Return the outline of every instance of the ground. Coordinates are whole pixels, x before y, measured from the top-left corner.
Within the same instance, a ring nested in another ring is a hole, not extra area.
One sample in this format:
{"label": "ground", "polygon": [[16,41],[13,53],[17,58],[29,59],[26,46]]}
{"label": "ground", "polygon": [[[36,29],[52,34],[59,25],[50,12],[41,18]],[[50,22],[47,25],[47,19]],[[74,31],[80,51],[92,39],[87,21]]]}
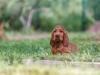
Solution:
{"label": "ground", "polygon": [[[91,39],[95,36],[98,36],[100,33],[87,33],[83,32],[73,33],[68,32],[70,41],[75,43],[78,47],[80,51],[79,52],[75,52],[70,54],[60,55],[62,54],[52,55],[50,48],[50,43],[49,45],[50,37],[51,33],[47,33],[43,32],[44,33],[38,32],[36,33],[27,34],[17,33],[12,33],[10,34],[6,33],[7,37],[8,35],[8,40],[0,40],[0,65],[3,65],[1,66],[0,67],[0,75],[20,75],[54,75],[52,74],[59,75],[99,75],[100,73],[99,69],[100,63],[96,63],[99,62],[100,62],[100,40],[95,40]],[[89,62],[91,63],[86,63]],[[42,66],[42,70],[41,68]]]}

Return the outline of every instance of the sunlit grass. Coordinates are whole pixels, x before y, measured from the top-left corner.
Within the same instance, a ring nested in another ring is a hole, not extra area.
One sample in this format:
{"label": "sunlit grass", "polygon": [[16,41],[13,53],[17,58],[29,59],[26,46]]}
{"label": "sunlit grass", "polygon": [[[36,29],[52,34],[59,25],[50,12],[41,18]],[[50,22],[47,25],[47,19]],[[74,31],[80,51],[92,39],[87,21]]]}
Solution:
{"label": "sunlit grass", "polygon": [[78,67],[72,66],[52,66],[48,65],[50,66],[44,65],[30,65],[32,66],[28,65],[16,65],[18,64],[14,65],[8,66],[10,65],[6,66],[0,66],[0,75],[99,75],[100,73],[99,68],[94,66],[95,67],[85,66],[83,65]]}

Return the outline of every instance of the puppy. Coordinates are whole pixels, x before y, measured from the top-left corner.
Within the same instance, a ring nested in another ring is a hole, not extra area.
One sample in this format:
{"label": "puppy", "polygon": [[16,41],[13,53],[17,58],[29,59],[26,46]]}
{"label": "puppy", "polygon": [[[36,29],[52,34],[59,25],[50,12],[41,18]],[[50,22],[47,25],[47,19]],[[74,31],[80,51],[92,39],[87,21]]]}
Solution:
{"label": "puppy", "polygon": [[76,45],[74,43],[70,42],[68,36],[67,31],[65,31],[64,27],[60,25],[58,25],[53,29],[50,41],[51,49],[52,54],[56,54],[59,53],[63,54],[66,53],[70,53],[74,51],[77,51],[78,49]]}

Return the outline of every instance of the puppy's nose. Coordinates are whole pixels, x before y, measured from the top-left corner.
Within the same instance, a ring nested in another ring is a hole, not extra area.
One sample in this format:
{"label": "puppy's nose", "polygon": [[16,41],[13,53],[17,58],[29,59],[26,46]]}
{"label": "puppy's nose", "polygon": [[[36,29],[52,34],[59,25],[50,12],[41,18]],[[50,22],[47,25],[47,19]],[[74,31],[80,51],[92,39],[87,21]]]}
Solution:
{"label": "puppy's nose", "polygon": [[58,38],[59,36],[57,33],[56,37]]}

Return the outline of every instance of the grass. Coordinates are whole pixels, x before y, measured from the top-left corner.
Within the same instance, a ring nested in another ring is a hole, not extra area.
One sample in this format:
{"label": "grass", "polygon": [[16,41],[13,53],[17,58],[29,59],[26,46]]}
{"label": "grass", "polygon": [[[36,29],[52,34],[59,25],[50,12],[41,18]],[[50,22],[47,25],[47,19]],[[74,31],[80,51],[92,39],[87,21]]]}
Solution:
{"label": "grass", "polygon": [[[70,41],[74,42],[78,47],[80,51],[79,52],[75,52],[70,54],[62,55],[58,54],[56,55],[52,55],[50,48],[49,42],[50,38],[45,38],[34,40],[30,39],[16,40],[10,40],[8,41],[0,40],[0,75],[98,75],[100,74],[99,67],[95,66],[85,65],[78,65],[68,64],[66,63],[65,65],[65,62],[76,61],[83,62],[100,62],[100,41],[92,41],[91,37],[94,36],[98,35],[100,34],[79,33],[70,33],[69,35]],[[19,61],[22,59],[26,59],[27,58],[33,58],[34,60],[43,59],[56,60],[60,60],[64,61],[64,63],[61,64],[63,65],[42,65],[34,63],[33,65],[31,64],[23,64]]]}
{"label": "grass", "polygon": [[31,67],[28,65],[14,65],[8,66],[10,65],[6,66],[0,66],[0,75],[99,75],[100,73],[99,68],[98,67],[94,67],[86,66],[88,67],[84,66],[86,67],[82,66],[78,67],[72,66],[66,66],[68,67],[60,66],[54,66],[40,65],[31,65]]}
{"label": "grass", "polygon": [[71,33],[70,35],[69,33],[70,40],[76,44],[77,44],[78,47],[80,51],[79,52],[75,52],[70,54],[63,55],[57,54],[59,55],[52,55],[51,50],[50,52],[50,47],[49,42],[50,38],[45,38],[34,40],[30,39],[32,40],[29,39],[25,40],[20,40],[4,41],[0,41],[0,60],[5,62],[8,63],[13,63],[15,61],[19,61],[19,59],[26,58],[40,59],[44,59],[57,60],[72,61],[91,62],[95,61],[96,62],[100,62],[100,42],[98,41],[93,41],[92,42],[91,37],[97,34],[80,33]]}

